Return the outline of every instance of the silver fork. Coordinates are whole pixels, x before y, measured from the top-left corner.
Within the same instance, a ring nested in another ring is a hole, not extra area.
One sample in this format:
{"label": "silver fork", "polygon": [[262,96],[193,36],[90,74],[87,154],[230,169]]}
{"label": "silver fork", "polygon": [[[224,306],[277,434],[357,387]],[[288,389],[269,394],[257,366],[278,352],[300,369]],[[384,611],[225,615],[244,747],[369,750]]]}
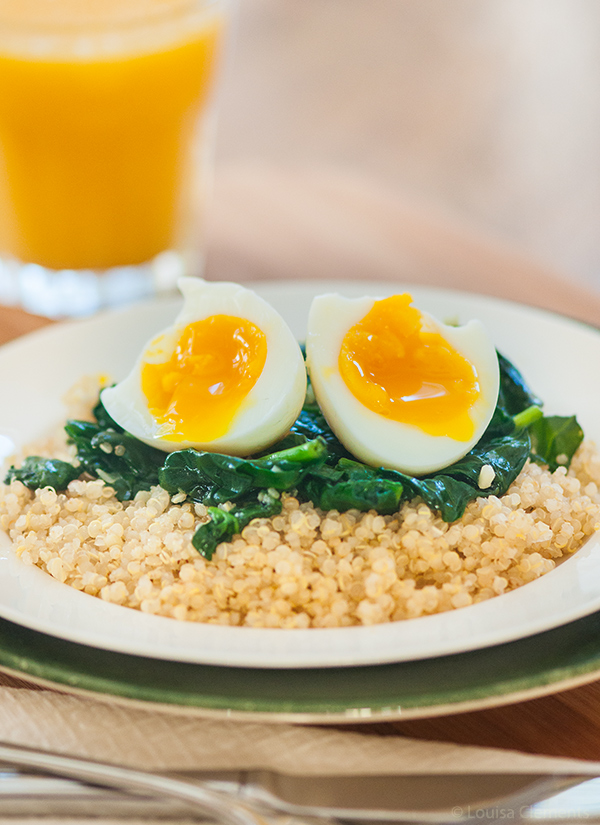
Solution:
{"label": "silver fork", "polygon": [[191,806],[205,817],[227,825],[266,825],[266,821],[259,813],[230,795],[210,788],[203,784],[194,784],[160,775],[107,764],[9,745],[0,744],[0,761],[10,766],[36,770],[43,773],[113,789],[130,794],[177,800]]}
{"label": "silver fork", "polygon": [[[171,813],[164,800],[173,800],[186,805],[204,818],[226,825],[267,825],[269,820],[281,815],[331,824],[339,820],[369,822],[451,823],[457,825],[476,819],[509,818],[516,822],[536,820],[536,804],[574,786],[589,786],[588,777],[508,775],[504,777],[480,775],[430,777],[367,776],[349,777],[285,777],[265,771],[232,771],[225,774],[203,774],[200,781],[178,779],[163,775],[0,743],[0,761],[10,768],[5,776],[14,776],[16,784],[24,785],[28,776],[10,772],[22,769],[93,786],[70,785],[77,792],[70,801],[91,803],[95,815],[106,812],[99,807],[104,803],[123,805],[133,814],[135,808],[125,803],[138,800],[152,816],[157,813],[158,802],[162,813]],[[434,786],[438,791],[445,781],[447,791],[460,786],[460,794],[474,802],[456,804],[446,793],[446,804],[428,805],[428,799]],[[69,795],[64,782],[46,784],[39,792],[55,799]],[[544,812],[543,819],[547,822],[565,821],[568,817],[560,815],[560,806],[555,806],[554,815]],[[600,817],[600,788],[597,784],[599,805],[579,818]],[[118,796],[103,789],[120,792]],[[422,800],[415,805],[415,797]],[[28,778],[35,783],[36,777]]]}

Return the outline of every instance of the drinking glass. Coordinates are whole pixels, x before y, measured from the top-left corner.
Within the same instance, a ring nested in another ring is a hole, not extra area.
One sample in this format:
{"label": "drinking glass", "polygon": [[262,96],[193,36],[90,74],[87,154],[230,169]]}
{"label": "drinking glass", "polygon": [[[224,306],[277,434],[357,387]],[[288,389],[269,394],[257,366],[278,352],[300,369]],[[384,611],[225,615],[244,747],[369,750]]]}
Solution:
{"label": "drinking glass", "polygon": [[53,317],[88,314],[98,309],[172,289],[178,277],[202,272],[204,221],[213,147],[216,86],[230,10],[227,0],[0,0],[0,302],[20,305],[33,312]]}

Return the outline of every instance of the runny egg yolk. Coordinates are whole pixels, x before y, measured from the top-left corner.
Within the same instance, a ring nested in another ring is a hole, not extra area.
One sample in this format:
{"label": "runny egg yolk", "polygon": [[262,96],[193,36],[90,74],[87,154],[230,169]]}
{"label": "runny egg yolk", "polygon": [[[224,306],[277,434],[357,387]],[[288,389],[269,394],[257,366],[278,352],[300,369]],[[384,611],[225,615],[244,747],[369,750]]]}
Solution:
{"label": "runny egg yolk", "polygon": [[[159,425],[158,435],[173,441],[209,442],[226,434],[247,396],[261,375],[267,357],[267,341],[265,333],[247,319],[226,315],[215,315],[190,324],[184,328],[169,360],[160,363],[144,362],[141,373],[142,389],[148,402],[149,411]],[[153,349],[160,352],[160,338]]]}
{"label": "runny egg yolk", "polygon": [[439,332],[428,330],[418,309],[411,306],[411,295],[402,294],[377,301],[360,322],[350,328],[344,337],[339,356],[339,368],[342,378],[353,395],[367,408],[387,418],[417,427],[430,435],[447,436],[460,441],[467,441],[474,436],[475,426],[469,412],[480,393],[477,373],[473,365],[450,345]]}

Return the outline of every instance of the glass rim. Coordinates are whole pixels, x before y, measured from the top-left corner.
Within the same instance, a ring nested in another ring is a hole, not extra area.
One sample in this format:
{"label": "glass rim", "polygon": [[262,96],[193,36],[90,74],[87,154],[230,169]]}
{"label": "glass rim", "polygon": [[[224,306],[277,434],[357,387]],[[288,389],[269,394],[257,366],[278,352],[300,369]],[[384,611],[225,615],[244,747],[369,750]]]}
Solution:
{"label": "glass rim", "polygon": [[[25,17],[17,11],[11,14],[0,2],[0,45],[13,35],[20,37],[27,36],[62,37],[100,36],[112,33],[122,33],[144,29],[153,29],[160,25],[177,23],[195,15],[226,10],[230,8],[232,0],[168,0],[159,4],[137,2],[131,5],[125,1],[119,4],[111,4],[112,8],[108,11],[97,6],[90,10],[89,0],[81,0],[81,15],[74,19],[71,15],[62,18],[55,13],[46,16],[37,14],[37,7],[35,17]],[[69,13],[73,10],[74,5],[70,4]]]}

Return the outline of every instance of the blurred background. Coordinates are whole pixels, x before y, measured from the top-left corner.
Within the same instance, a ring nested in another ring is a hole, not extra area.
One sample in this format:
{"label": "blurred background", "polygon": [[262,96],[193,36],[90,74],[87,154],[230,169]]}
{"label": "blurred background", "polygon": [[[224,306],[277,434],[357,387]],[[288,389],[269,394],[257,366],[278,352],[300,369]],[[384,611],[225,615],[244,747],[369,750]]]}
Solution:
{"label": "blurred background", "polygon": [[327,168],[365,178],[384,190],[503,242],[572,279],[600,289],[600,2],[594,0],[272,0],[238,0],[238,19],[232,52],[223,87],[218,138],[218,168],[265,162],[283,168]]}

